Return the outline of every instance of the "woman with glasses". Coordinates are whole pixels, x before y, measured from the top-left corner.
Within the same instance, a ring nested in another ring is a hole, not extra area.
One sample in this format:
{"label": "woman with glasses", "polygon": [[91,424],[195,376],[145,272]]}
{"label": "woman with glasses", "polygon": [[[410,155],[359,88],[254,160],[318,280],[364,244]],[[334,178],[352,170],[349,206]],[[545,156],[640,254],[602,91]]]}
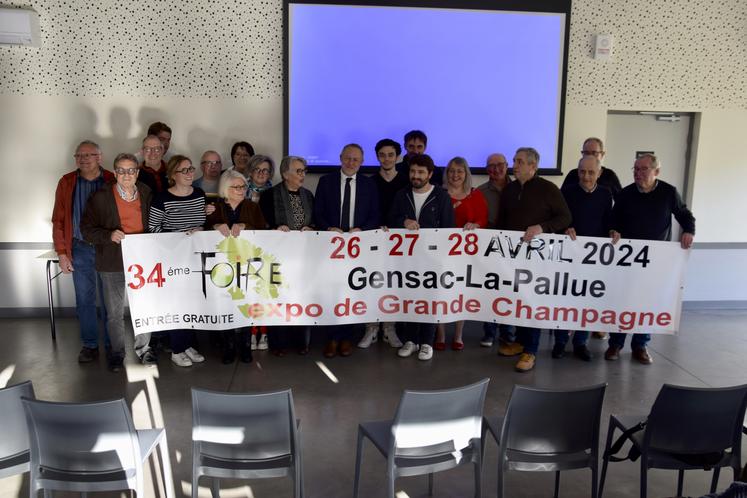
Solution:
{"label": "woman with glasses", "polygon": [[[192,185],[195,169],[190,159],[182,155],[175,155],[169,161],[166,168],[166,174],[169,185],[168,189],[156,195],[152,203],[148,223],[148,231],[156,233],[163,232],[182,232],[188,235],[201,230],[206,220],[205,192],[201,189]],[[173,363],[182,367],[188,367],[195,363],[203,362],[204,358],[192,345],[197,341],[192,330],[174,330],[169,335],[172,352],[171,358]]]}
{"label": "woman with glasses", "polygon": [[[298,156],[286,156],[281,162],[279,168],[282,179],[281,183],[263,192],[260,198],[259,205],[270,229],[275,229],[286,232],[293,230],[313,230],[313,210],[314,198],[312,193],[303,186],[307,168],[306,160]],[[270,337],[270,348],[278,357],[286,354],[292,342],[296,344],[299,354],[307,354],[309,350],[310,327],[273,327]]]}
{"label": "woman with glasses", "polygon": [[[247,189],[247,179],[237,171],[229,170],[222,174],[219,185],[219,195],[221,199],[216,205],[215,211],[207,218],[206,227],[218,231],[225,237],[231,236],[236,237],[244,230],[261,230],[266,229],[266,223],[259,206],[244,196]],[[236,356],[236,332],[239,336],[238,348],[240,360],[245,363],[252,362],[252,357],[250,341],[251,327],[244,327],[239,329],[224,331],[222,335],[222,363],[227,364],[233,363]]]}
{"label": "woman with glasses", "polygon": [[270,157],[258,154],[253,156],[249,163],[248,170],[249,170],[248,187],[246,194],[247,198],[250,198],[253,202],[258,203],[262,192],[272,187],[271,181],[274,176],[275,169],[273,161]]}

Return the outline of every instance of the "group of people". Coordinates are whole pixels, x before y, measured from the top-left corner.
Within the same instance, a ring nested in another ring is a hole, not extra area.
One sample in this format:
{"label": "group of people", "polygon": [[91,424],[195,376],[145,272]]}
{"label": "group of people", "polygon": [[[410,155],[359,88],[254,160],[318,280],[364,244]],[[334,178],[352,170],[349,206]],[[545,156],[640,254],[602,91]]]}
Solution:
{"label": "group of people", "polygon": [[[360,173],[365,150],[354,142],[341,148],[339,170],[320,177],[315,194],[303,186],[308,169],[304,157],[285,156],[279,164],[280,183],[272,185],[276,165],[270,157],[256,153],[248,142],[237,142],[231,149],[231,166],[224,169],[220,153],[207,150],[200,159],[201,176],[195,180],[196,167],[186,155],[168,155],[172,129],[161,122],[151,125],[142,144],[141,157],[122,152],[113,160],[113,173],[103,168],[101,150],[93,141],[81,141],[74,154],[77,169],[63,176],[58,184],[53,215],[53,238],[62,271],[73,275],[82,344],[78,362],[95,361],[99,353],[96,299],[98,287],[103,304],[108,369],[118,371],[123,367],[125,280],[120,243],[126,235],[147,232],[187,232],[212,229],[235,237],[243,230],[324,230],[350,232],[388,227],[414,230],[435,228],[498,229],[522,231],[527,242],[541,233],[565,233],[571,237],[586,236],[656,240],[670,240],[672,215],[682,227],[681,246],[688,249],[692,243],[696,222],[674,187],[658,179],[661,166],[655,154],[645,154],[635,160],[632,183],[623,189],[615,173],[601,165],[605,152],[602,140],[591,137],[584,142],[577,168],[569,171],[561,188],[538,175],[539,153],[531,147],[518,148],[512,158],[514,179],[509,178],[507,157],[500,153],[489,154],[485,166],[488,182],[474,187],[468,162],[462,157],[453,157],[442,172],[427,153],[427,135],[416,129],[404,135],[405,152],[394,139],[379,140],[374,149],[380,168],[371,178]],[[287,326],[283,327],[247,327],[219,334],[223,363],[252,360],[252,349],[269,349],[280,357],[295,347],[301,355],[309,353],[310,327]],[[435,350],[447,349],[445,326],[432,323],[368,323],[357,347],[366,349],[382,336],[403,357],[416,356],[421,360],[431,360]],[[519,356],[515,369],[523,373],[535,367],[540,329],[485,323],[481,346],[490,347],[498,338],[500,356]],[[206,359],[198,352],[196,336],[192,330],[179,330],[135,336],[135,352],[144,364],[154,363],[167,335],[173,363],[184,368]],[[352,355],[356,326],[326,326],[325,357]],[[647,350],[648,334],[633,334],[632,357],[644,365],[653,362]],[[593,359],[587,344],[589,332],[575,331],[572,340],[574,356],[586,361]],[[612,333],[605,359],[618,360],[626,334]],[[563,358],[571,332],[556,330],[552,358]],[[451,349],[463,350],[463,322],[456,322]]]}

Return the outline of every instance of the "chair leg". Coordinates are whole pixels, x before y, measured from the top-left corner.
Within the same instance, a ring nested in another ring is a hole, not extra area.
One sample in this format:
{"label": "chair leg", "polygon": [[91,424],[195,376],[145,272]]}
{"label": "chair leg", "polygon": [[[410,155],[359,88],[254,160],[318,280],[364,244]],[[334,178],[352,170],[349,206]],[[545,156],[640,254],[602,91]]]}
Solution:
{"label": "chair leg", "polygon": [[218,478],[213,477],[212,479],[211,477],[211,492],[212,498],[220,498],[220,479]]}
{"label": "chair leg", "polygon": [[591,497],[594,498],[598,498],[598,470],[596,462],[591,468],[592,478],[592,482]]}
{"label": "chair leg", "polygon": [[158,445],[161,459],[161,466],[165,490],[166,498],[176,498],[173,479],[169,450],[165,433],[164,432],[162,439]]}
{"label": "chair leg", "polygon": [[558,498],[559,494],[560,475],[560,471],[556,471],[555,474],[555,481],[554,494],[554,498]]}
{"label": "chair leg", "polygon": [[607,467],[609,462],[609,458],[607,454],[611,447],[614,433],[614,428],[611,422],[610,422],[608,430],[607,435],[603,457],[603,462],[601,475],[598,492],[598,498],[601,498],[603,494],[603,490],[606,477]]}
{"label": "chair leg", "polygon": [[684,479],[684,469],[680,469],[678,472],[677,491],[676,496],[678,497],[682,496],[683,487]]}
{"label": "chair leg", "polygon": [[[502,462],[498,464],[497,483],[497,498],[503,498],[504,494],[504,468]],[[500,454],[499,457],[500,459]]]}
{"label": "chair leg", "polygon": [[433,482],[434,480],[433,473],[429,473],[427,477],[428,481],[428,496],[433,496]]}
{"label": "chair leg", "polygon": [[715,493],[717,487],[720,474],[720,467],[715,467],[713,471],[713,475],[711,484],[710,493]]}
{"label": "chair leg", "polygon": [[193,471],[191,487],[191,498],[198,498],[199,481],[199,477],[200,477],[194,469]]}
{"label": "chair leg", "polygon": [[474,478],[475,498],[481,498],[481,477],[482,479],[481,472],[481,462],[475,462],[474,474]]}
{"label": "chair leg", "polygon": [[647,498],[647,462],[645,457],[641,457],[640,485],[640,498]]}
{"label": "chair leg", "polygon": [[363,434],[359,427],[358,434],[357,443],[356,462],[355,467],[354,486],[354,490],[353,497],[358,498],[359,494],[359,488],[360,470],[362,458],[363,444]]}
{"label": "chair leg", "polygon": [[395,477],[393,469],[388,469],[387,476],[387,494],[388,498],[395,498]]}

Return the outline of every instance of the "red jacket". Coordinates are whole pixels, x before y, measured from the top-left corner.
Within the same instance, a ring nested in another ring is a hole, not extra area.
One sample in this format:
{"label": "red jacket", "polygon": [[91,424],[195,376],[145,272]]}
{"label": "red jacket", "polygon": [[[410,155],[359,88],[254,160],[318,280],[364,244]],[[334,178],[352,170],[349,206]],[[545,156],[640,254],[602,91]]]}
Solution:
{"label": "red jacket", "polygon": [[[73,214],[73,197],[78,175],[78,169],[63,176],[58,183],[55,196],[55,201],[52,216],[53,234],[52,232],[54,248],[58,255],[67,255],[72,261],[72,242],[74,229],[72,220]],[[116,181],[114,175],[109,171],[101,169],[105,183]]]}

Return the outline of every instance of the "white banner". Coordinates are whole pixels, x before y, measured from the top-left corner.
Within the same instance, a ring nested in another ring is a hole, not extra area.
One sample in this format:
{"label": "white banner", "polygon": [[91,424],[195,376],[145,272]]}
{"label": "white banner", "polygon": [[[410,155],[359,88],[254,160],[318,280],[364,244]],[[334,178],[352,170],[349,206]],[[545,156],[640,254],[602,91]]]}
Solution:
{"label": "white banner", "polygon": [[622,240],[613,246],[608,239],[581,237],[574,241],[563,235],[542,235],[527,243],[521,241],[522,233],[509,231],[440,229],[415,231],[397,230],[352,233],[314,232],[244,231],[239,238],[224,238],[217,232],[128,235],[122,243],[129,304],[135,333],[184,328],[218,330],[255,325],[319,325],[361,323],[380,321],[451,322],[458,320],[486,321],[542,328],[618,332],[675,333],[679,327],[684,274],[689,253],[673,242]]}

